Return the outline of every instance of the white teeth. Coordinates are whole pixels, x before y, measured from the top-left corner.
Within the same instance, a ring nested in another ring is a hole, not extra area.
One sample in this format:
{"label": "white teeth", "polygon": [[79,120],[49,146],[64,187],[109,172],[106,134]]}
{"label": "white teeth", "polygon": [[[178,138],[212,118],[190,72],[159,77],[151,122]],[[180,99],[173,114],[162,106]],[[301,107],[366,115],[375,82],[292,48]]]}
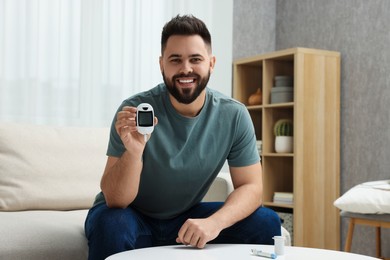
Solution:
{"label": "white teeth", "polygon": [[179,80],[180,83],[190,83],[194,81],[191,79],[187,79],[189,80]]}

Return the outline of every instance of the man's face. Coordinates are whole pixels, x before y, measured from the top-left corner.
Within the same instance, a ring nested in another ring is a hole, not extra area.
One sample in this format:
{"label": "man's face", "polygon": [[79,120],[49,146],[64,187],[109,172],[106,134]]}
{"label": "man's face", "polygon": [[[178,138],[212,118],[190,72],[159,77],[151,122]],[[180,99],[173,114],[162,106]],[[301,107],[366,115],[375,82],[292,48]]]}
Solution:
{"label": "man's face", "polygon": [[211,52],[207,47],[201,37],[197,35],[187,36],[176,35],[169,37],[166,47],[160,59],[160,67],[164,81],[171,95],[180,103],[189,104],[193,102],[202,92],[205,88],[207,84],[214,67],[215,57],[211,57]]}

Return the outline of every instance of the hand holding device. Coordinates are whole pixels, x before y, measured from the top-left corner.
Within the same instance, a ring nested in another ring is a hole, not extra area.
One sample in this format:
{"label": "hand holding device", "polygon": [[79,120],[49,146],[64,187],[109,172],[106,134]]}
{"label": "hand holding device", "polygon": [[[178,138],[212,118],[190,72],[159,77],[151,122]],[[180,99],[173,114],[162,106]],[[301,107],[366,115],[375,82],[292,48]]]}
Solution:
{"label": "hand holding device", "polygon": [[142,103],[137,106],[136,121],[137,126],[137,130],[139,133],[144,135],[145,143],[148,139],[147,135],[152,133],[154,129],[154,112],[153,108],[150,104],[146,103]]}

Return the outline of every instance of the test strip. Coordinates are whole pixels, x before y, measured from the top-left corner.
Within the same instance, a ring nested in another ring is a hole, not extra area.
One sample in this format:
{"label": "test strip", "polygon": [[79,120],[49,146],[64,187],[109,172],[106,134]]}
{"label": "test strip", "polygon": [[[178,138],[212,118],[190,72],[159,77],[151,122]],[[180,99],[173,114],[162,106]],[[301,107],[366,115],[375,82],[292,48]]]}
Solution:
{"label": "test strip", "polygon": [[276,254],[267,252],[260,251],[262,250],[251,249],[252,254],[256,256],[267,257],[267,258],[276,259],[277,255],[276,257]]}

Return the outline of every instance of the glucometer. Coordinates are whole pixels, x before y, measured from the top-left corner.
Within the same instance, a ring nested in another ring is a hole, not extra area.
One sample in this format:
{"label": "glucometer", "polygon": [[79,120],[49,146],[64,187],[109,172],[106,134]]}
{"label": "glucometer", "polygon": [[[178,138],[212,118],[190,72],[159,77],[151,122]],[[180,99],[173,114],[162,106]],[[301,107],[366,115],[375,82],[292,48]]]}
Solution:
{"label": "glucometer", "polygon": [[137,128],[137,129],[139,133],[144,135],[145,141],[146,143],[148,139],[147,135],[152,133],[154,129],[154,112],[153,108],[150,104],[146,103],[142,103],[137,106],[136,120]]}

